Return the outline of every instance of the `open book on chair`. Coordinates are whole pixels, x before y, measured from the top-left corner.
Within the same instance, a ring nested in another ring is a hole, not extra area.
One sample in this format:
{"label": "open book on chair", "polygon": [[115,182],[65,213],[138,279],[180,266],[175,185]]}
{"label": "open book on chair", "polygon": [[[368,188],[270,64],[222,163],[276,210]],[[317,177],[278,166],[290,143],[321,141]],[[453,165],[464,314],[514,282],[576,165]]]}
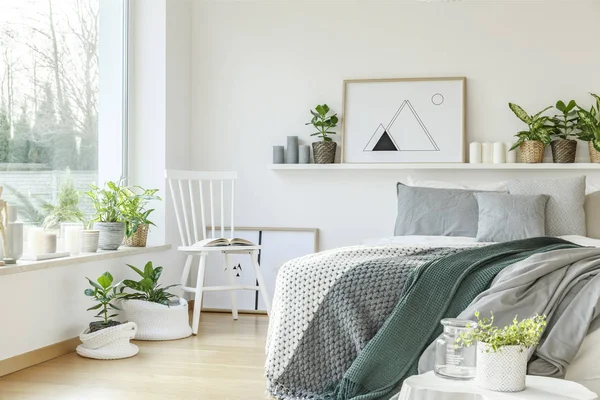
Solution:
{"label": "open book on chair", "polygon": [[231,246],[255,246],[255,244],[245,239],[241,238],[230,238],[232,239],[224,238],[208,238],[197,242],[193,244],[193,247],[208,247]]}

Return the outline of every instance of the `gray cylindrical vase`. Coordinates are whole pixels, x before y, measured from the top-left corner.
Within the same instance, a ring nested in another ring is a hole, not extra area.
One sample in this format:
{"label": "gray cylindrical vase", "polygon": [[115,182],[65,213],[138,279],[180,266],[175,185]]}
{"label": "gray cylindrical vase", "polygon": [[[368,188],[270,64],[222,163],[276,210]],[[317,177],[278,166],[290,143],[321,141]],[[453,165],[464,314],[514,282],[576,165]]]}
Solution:
{"label": "gray cylindrical vase", "polygon": [[310,162],[310,146],[308,145],[300,145],[299,148],[299,163],[302,164],[309,164]]}
{"label": "gray cylindrical vase", "polygon": [[94,222],[94,230],[99,230],[99,248],[103,250],[117,250],[122,243],[124,238],[125,230],[125,224],[120,222]]}
{"label": "gray cylindrical vase", "polygon": [[284,162],[284,146],[273,146],[273,164],[283,164]]}
{"label": "gray cylindrical vase", "polygon": [[299,159],[299,155],[298,136],[288,136],[287,139],[286,160],[286,164],[298,164]]}

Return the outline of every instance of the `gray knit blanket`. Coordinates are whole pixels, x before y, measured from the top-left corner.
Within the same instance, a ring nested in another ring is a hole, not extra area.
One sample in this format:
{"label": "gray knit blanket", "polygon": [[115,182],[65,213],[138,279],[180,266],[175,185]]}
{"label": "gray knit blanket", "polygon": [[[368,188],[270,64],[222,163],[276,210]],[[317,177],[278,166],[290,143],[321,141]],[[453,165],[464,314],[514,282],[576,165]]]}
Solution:
{"label": "gray knit blanket", "polygon": [[417,246],[351,247],[338,249],[310,255],[293,260],[283,265],[278,274],[267,340],[266,374],[268,393],[279,399],[311,399],[341,379],[359,353],[379,330],[395,306],[401,294],[409,271],[427,262],[459,252],[470,246],[438,247]]}

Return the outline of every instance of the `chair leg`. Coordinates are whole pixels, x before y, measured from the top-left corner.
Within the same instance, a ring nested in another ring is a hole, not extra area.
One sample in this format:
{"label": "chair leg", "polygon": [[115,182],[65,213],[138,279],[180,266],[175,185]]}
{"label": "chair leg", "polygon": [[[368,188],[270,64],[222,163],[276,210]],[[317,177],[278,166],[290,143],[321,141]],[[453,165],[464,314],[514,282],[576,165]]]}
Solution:
{"label": "chair leg", "polygon": [[188,282],[191,265],[193,261],[194,256],[190,254],[191,255],[187,255],[187,256],[182,274],[180,282],[182,286],[188,286]]}
{"label": "chair leg", "polygon": [[204,282],[205,269],[206,263],[207,253],[201,253],[200,256],[198,272],[194,305],[193,319],[192,328],[192,333],[197,336],[202,303],[202,298]]}
{"label": "chair leg", "polygon": [[266,306],[267,313],[270,314],[271,308],[271,302],[267,291],[266,286],[264,279],[260,270],[260,266],[258,260],[258,251],[252,251],[250,255],[252,259],[254,269],[258,283],[260,292],[264,302]]}
{"label": "chair leg", "polygon": [[[232,268],[230,261],[229,253],[224,252],[222,258],[224,265],[226,275],[227,274],[230,286],[235,286],[235,272]],[[231,302],[232,311],[233,319],[236,320],[238,319],[238,311],[237,306],[236,291],[232,290],[229,290]]]}

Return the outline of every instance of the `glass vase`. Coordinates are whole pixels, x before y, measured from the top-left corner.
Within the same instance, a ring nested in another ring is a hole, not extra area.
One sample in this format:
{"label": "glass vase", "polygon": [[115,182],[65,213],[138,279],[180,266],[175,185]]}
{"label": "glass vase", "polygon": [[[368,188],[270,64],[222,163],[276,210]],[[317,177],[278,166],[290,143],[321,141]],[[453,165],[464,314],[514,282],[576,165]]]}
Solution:
{"label": "glass vase", "polygon": [[467,320],[448,318],[441,321],[443,328],[443,334],[436,340],[436,356],[434,370],[435,374],[444,378],[458,380],[471,380],[475,378],[476,372],[476,359],[477,355],[476,346],[472,345],[467,347],[457,345],[456,341],[460,336],[461,333],[466,333],[469,329],[467,325],[473,326],[475,322]]}

